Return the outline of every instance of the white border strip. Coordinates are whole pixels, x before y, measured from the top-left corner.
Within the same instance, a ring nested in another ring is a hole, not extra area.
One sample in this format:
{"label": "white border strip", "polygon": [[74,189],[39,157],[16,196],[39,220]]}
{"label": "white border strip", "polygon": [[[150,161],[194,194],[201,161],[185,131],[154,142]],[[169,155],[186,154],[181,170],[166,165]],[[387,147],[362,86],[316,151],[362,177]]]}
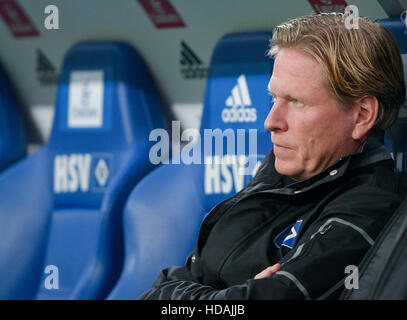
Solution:
{"label": "white border strip", "polygon": [[286,271],[278,271],[274,274],[277,275],[281,275],[286,277],[292,281],[303,294],[304,296],[307,300],[311,300],[311,298],[307,290],[306,289],[296,277],[292,274]]}

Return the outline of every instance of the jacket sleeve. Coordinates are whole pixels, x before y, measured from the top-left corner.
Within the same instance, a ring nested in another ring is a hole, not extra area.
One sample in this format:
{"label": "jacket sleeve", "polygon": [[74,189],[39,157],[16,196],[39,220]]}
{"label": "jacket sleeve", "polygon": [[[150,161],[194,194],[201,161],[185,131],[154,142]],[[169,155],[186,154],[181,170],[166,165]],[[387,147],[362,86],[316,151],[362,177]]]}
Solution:
{"label": "jacket sleeve", "polygon": [[280,261],[282,268],[271,277],[256,280],[250,279],[244,283],[219,290],[200,283],[194,278],[190,270],[191,258],[188,259],[188,263],[182,267],[173,267],[163,270],[151,289],[142,295],[139,299],[189,299],[218,300],[229,299],[233,300],[260,299],[318,299],[337,297],[343,289],[345,278],[352,275],[345,273],[348,265],[358,265],[363,256],[373,243],[371,236],[361,227],[351,222],[343,214],[327,218],[311,225],[291,251]]}

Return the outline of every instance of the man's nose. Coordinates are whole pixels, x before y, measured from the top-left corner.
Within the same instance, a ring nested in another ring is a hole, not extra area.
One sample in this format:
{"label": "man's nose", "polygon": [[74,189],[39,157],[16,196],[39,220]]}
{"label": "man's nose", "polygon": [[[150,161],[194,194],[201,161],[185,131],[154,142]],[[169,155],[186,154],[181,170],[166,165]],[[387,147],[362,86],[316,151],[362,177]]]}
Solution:
{"label": "man's nose", "polygon": [[286,115],[284,110],[284,106],[278,101],[276,101],[271,108],[266,119],[265,118],[264,127],[265,129],[271,132],[276,131],[286,131],[287,129]]}

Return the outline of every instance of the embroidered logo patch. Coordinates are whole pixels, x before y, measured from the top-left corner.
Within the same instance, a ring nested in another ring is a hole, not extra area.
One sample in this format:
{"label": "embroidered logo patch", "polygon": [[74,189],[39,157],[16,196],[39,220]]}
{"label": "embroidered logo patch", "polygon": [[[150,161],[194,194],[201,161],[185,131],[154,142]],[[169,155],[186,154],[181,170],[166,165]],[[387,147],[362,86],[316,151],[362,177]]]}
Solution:
{"label": "embroidered logo patch", "polygon": [[302,222],[302,220],[297,220],[294,224],[289,226],[276,237],[274,241],[277,248],[280,248],[281,246],[285,246],[291,249],[293,248],[296,237],[299,229]]}

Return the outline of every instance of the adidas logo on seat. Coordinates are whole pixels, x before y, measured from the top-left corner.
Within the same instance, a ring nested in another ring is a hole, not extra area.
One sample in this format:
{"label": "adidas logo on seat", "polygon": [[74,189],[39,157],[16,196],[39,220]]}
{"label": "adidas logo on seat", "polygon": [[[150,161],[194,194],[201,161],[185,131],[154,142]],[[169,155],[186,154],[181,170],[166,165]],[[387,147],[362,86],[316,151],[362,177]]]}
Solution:
{"label": "adidas logo on seat", "polygon": [[54,66],[48,59],[42,51],[38,49],[36,52],[37,54],[37,77],[41,85],[50,85],[57,84],[58,82],[58,75]]}
{"label": "adidas logo on seat", "polygon": [[192,49],[183,41],[181,41],[181,53],[180,51],[181,57],[180,62],[182,67],[181,72],[184,78],[189,79],[198,79],[207,77],[208,68],[204,67],[202,61]]}
{"label": "adidas logo on seat", "polygon": [[225,105],[230,108],[224,108],[221,115],[222,117],[222,121],[226,123],[231,122],[255,122],[257,119],[257,112],[255,108],[246,108],[252,105],[252,103],[247,84],[246,78],[244,74],[241,74],[237,80],[237,85],[232,89],[231,94],[226,100]]}

